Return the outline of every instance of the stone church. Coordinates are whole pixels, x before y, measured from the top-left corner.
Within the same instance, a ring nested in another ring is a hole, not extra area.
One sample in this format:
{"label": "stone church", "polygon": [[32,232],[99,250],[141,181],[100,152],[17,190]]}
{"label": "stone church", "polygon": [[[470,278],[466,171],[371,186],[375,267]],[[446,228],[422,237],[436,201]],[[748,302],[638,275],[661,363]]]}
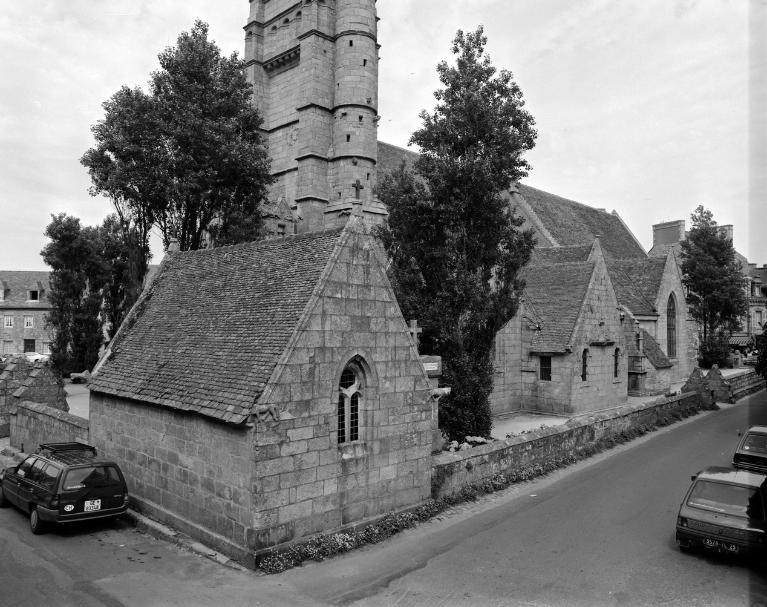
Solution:
{"label": "stone church", "polygon": [[[437,420],[437,391],[417,349],[416,328],[408,329],[387,277],[384,255],[369,226],[386,220],[387,211],[375,197],[376,174],[413,161],[413,152],[377,141],[378,42],[375,0],[250,0],[250,18],[245,28],[248,77],[254,88],[254,102],[261,110],[275,178],[263,218],[274,239],[192,252],[169,252],[92,373],[90,411],[91,440],[101,451],[118,461],[129,478],[137,508],[238,559],[250,563],[259,552],[314,533],[337,530],[428,499],[431,489],[431,447]],[[624,401],[630,392],[661,391],[687,370],[684,301],[678,275],[650,264],[646,254],[619,217],[518,184],[507,193],[509,202],[536,232],[538,243],[520,312],[496,338],[495,413],[523,410],[574,413]]]}
{"label": "stone church", "polygon": [[436,425],[436,406],[430,382],[387,279],[378,244],[360,218],[352,218],[345,227],[201,251],[169,252],[95,369],[90,386],[90,428],[92,444],[118,462],[130,481],[131,495],[139,509],[246,563],[260,551],[309,534],[335,529],[427,500],[430,496],[432,436]]}

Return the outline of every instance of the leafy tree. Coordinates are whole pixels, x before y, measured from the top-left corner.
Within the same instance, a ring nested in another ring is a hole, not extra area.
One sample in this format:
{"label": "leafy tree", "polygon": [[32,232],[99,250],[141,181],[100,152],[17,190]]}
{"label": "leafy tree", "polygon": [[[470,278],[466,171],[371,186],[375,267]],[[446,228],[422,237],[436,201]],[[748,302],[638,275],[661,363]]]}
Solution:
{"label": "leafy tree", "polygon": [[[244,76],[244,62],[235,54],[224,58],[215,43],[208,40],[208,25],[197,20],[192,30],[179,36],[175,47],[166,48],[159,56],[160,69],[151,75],[149,94],[125,86],[104,104],[105,118],[92,127],[96,144],[80,160],[90,171],[93,195],[104,194],[111,198],[126,233],[137,240],[133,251],[148,251],[148,235],[152,226],[159,227],[166,248],[172,238],[177,239],[182,250],[197,249],[203,245],[206,231],[213,220],[221,240],[255,239],[261,226],[259,206],[271,181],[268,156],[259,130],[262,119],[250,102],[252,91]],[[138,258],[134,274],[143,276],[142,260]]]}
{"label": "leafy tree", "polygon": [[755,368],[756,372],[766,379],[767,379],[767,333],[764,332],[756,337],[755,344],[758,351],[757,360]]}
{"label": "leafy tree", "polygon": [[79,219],[62,213],[53,217],[44,234],[51,239],[41,253],[46,264],[51,267],[49,297],[52,309],[48,316],[48,327],[52,329],[51,357],[56,368],[64,375],[90,368],[97,362],[99,349],[103,342],[101,317],[102,289],[108,277],[108,272],[98,251],[100,236],[97,228],[81,227]]}
{"label": "leafy tree", "polygon": [[732,242],[713,219],[713,213],[699,205],[691,216],[692,226],[686,238],[681,244],[683,282],[688,292],[687,301],[691,315],[702,327],[703,335],[701,354],[718,351],[717,343],[721,340],[721,333],[726,334],[740,328],[741,318],[749,311],[740,262],[737,260]]}
{"label": "leafy tree", "polygon": [[451,48],[457,62],[453,67],[442,61],[436,68],[444,88],[435,93],[437,104],[433,113],[421,112],[422,126],[410,139],[422,149],[412,173],[402,166],[400,170],[382,178],[378,193],[390,212],[388,226],[378,232],[391,258],[390,274],[399,302],[407,318],[418,318],[423,327],[422,343],[426,349],[443,356],[443,378],[453,393],[440,407],[440,426],[451,438],[462,439],[468,435],[490,436],[492,425],[489,401],[493,377],[492,353],[495,334],[517,311],[519,294],[523,285],[516,275],[528,260],[534,243],[531,231],[519,231],[523,221],[513,213],[502,194],[513,182],[525,177],[530,166],[521,156],[535,145],[534,118],[525,110],[522,93],[508,70],[497,71],[485,53],[486,38],[481,27],[468,35],[459,30]]}

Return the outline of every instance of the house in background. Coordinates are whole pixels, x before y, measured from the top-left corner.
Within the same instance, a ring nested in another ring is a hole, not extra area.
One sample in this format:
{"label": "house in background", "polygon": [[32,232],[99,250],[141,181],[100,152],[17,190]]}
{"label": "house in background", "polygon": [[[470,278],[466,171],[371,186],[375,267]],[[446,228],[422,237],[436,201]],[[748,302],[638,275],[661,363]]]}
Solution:
{"label": "house in background", "polygon": [[46,325],[46,316],[52,308],[48,300],[49,280],[49,273],[37,271],[0,271],[0,335],[1,345],[0,354],[5,355],[36,352],[42,354],[50,354],[51,337]]}
{"label": "house in background", "polygon": [[[735,254],[736,258],[740,263],[743,276],[743,286],[748,302],[748,312],[745,317],[741,319],[741,331],[733,332],[730,338],[730,346],[741,349],[754,345],[754,337],[762,334],[767,317],[767,263],[760,268],[756,263],[749,263],[748,259],[736,250]],[[677,220],[653,225],[653,246],[649,252],[650,257],[665,256],[669,251],[674,253],[677,264],[681,266],[681,244],[687,237],[688,233],[685,229],[685,220]],[[733,225],[723,225],[718,227],[732,242],[734,234]]]}

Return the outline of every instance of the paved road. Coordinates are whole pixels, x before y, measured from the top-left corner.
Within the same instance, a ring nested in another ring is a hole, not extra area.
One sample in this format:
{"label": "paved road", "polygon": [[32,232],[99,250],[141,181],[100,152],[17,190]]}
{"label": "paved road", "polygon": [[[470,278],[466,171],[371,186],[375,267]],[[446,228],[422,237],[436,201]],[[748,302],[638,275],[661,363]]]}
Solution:
{"label": "paved road", "polygon": [[348,604],[367,605],[686,605],[715,606],[767,604],[767,576],[758,564],[680,553],[672,541],[675,514],[691,474],[704,466],[728,463],[738,428],[767,421],[767,391],[737,405],[691,419],[535,482],[519,485],[466,506],[384,543],[322,563],[314,563],[273,577],[232,570],[119,525],[74,528],[38,536],[30,535],[25,518],[16,510],[0,509],[0,604],[19,606],[89,606],[306,605]]}

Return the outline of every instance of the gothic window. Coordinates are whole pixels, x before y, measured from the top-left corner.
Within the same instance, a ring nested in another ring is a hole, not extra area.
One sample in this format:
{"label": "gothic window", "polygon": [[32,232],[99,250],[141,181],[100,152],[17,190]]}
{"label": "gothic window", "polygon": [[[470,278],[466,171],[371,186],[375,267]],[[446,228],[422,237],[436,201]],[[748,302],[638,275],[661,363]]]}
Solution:
{"label": "gothic window", "polygon": [[669,297],[667,308],[667,354],[669,358],[676,358],[677,353],[676,318],[676,306],[673,292]]}
{"label": "gothic window", "polygon": [[337,431],[339,444],[351,442],[359,440],[360,424],[360,412],[363,398],[364,376],[362,368],[354,362],[350,362],[344,369],[339,382],[337,415],[338,419]]}
{"label": "gothic window", "polygon": [[619,376],[619,364],[620,350],[619,348],[615,348],[614,355],[614,378],[618,378]]}
{"label": "gothic window", "polygon": [[551,381],[552,361],[552,356],[540,356],[540,373],[539,377],[541,381]]}
{"label": "gothic window", "polygon": [[581,377],[582,381],[587,381],[588,377],[588,359],[589,353],[588,349],[584,349],[582,355],[582,362]]}

